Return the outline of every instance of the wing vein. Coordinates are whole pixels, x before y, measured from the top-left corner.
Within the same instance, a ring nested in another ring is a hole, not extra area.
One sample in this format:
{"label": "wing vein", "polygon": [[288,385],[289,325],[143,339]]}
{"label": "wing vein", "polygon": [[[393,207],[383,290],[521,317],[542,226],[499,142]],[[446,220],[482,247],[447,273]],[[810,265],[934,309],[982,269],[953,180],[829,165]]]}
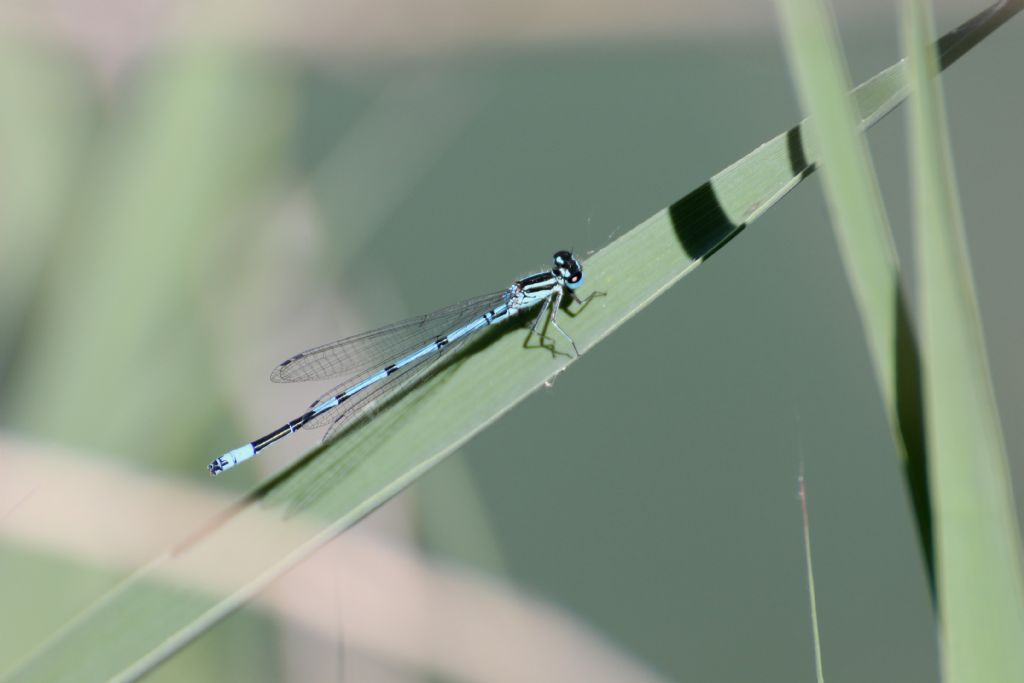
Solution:
{"label": "wing vein", "polygon": [[406,356],[430,341],[444,335],[477,317],[504,301],[507,289],[458,303],[429,314],[419,316],[357,335],[306,350],[284,361],[272,371],[271,380],[275,382],[296,382],[339,378],[343,385],[357,381]]}

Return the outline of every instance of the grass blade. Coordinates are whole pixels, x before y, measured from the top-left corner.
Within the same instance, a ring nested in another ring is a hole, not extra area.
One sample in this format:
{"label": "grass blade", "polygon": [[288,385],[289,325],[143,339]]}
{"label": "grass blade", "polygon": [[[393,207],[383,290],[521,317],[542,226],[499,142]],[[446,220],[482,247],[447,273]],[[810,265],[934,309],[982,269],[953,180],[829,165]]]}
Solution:
{"label": "grass blade", "polygon": [[816,675],[817,683],[824,683],[823,664],[821,649],[821,642],[816,597],[815,581],[814,580],[808,507],[805,480],[802,471],[798,480],[798,494],[801,505],[803,528],[803,538],[807,575],[809,602],[812,622]]}
{"label": "grass blade", "polygon": [[935,58],[927,42],[932,29],[927,6],[919,0],[904,1],[903,33],[912,90],[908,110],[915,211],[915,239],[919,262],[927,430],[931,453],[930,478],[935,518],[939,607],[943,639],[942,665],[945,681],[1024,681],[1024,601],[1020,544],[1005,447],[999,420],[969,262]]}
{"label": "grass blade", "polygon": [[823,0],[782,0],[778,3],[793,72],[803,105],[814,124],[811,134],[821,150],[824,186],[841,255],[863,325],[869,351],[896,446],[902,461],[914,508],[925,561],[934,593],[934,568],[930,502],[928,498],[926,445],[922,420],[919,352],[910,324],[891,232],[867,146],[858,126],[858,114],[848,94],[848,77],[833,17]]}

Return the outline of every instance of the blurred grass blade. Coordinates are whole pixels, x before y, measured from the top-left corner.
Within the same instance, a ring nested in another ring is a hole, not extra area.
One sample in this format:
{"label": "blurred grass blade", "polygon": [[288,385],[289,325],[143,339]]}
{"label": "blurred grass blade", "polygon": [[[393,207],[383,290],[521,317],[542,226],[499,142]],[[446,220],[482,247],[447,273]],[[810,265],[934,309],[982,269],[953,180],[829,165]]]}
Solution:
{"label": "blurred grass blade", "polygon": [[[242,53],[200,51],[155,59],[103,128],[80,182],[82,187],[59,240],[51,246],[46,288],[40,292],[7,393],[17,397],[5,415],[6,424],[115,455],[147,448],[150,461],[158,460],[200,441],[199,435],[180,426],[207,424],[224,405],[218,393],[194,391],[214,371],[209,356],[197,352],[206,329],[195,318],[179,313],[204,303],[222,282],[226,259],[240,239],[242,212],[252,198],[265,196],[276,187],[294,115],[293,83],[285,69],[269,69]],[[54,396],[75,407],[54,420]]]}
{"label": "blurred grass blade", "polygon": [[[495,653],[517,651],[531,654],[502,664],[500,680],[560,683],[564,681],[666,683],[662,677],[564,611],[492,577],[429,558],[415,548],[383,537],[372,530],[352,529],[253,599],[255,609],[289,626],[343,647],[345,659],[369,658],[446,681],[493,681]],[[197,524],[220,513],[231,497],[216,488],[130,471],[86,453],[56,449],[39,442],[13,438],[0,433],[0,501],[22,500],[14,509],[0,502],[0,538],[4,539],[3,569],[9,569],[12,547],[28,548],[68,559],[76,566],[129,569],[147,560],[171,538],[187,537]],[[249,633],[233,634],[226,648],[242,647],[257,670],[246,664],[220,668],[229,681],[276,680],[261,657]],[[267,514],[271,529],[256,525],[244,530],[252,545],[275,545],[286,533],[308,536],[307,520],[297,516],[285,524]],[[195,574],[164,577],[173,583],[199,591],[232,586],[231,574],[192,565]],[[26,607],[13,611],[6,601],[2,647],[8,647],[15,614],[33,617]],[[286,680],[337,680],[321,670],[309,667],[291,678],[279,670],[277,675]],[[179,664],[174,672],[160,671],[158,680],[220,680],[215,676],[188,675]],[[501,628],[465,629],[475,621],[501,624]],[[82,532],[86,529],[117,529],[117,533],[98,536]],[[23,493],[39,487],[46,490],[27,499]],[[206,648],[219,662],[224,660],[214,648]],[[429,636],[431,647],[423,647],[424,636]],[[363,681],[357,676],[341,680]]]}
{"label": "blurred grass blade", "polygon": [[921,329],[928,441],[931,445],[930,476],[936,530],[938,591],[942,636],[942,665],[945,681],[1024,681],[1024,602],[1019,534],[1004,442],[998,416],[968,256],[934,54],[927,45],[932,25],[927,6],[921,0],[904,0],[903,32],[911,90],[908,112],[915,209],[915,238],[922,304]]}
{"label": "blurred grass blade", "polygon": [[926,446],[922,420],[919,352],[908,317],[906,302],[900,283],[898,260],[867,145],[860,131],[858,116],[848,94],[848,77],[833,17],[823,0],[780,0],[778,4],[792,69],[803,106],[814,125],[810,134],[821,155],[824,187],[840,252],[861,319],[888,420],[903,464],[912,499],[925,562],[934,593],[934,567],[930,504],[928,499]]}
{"label": "blurred grass blade", "polygon": [[[0,378],[6,379],[10,369],[5,367],[21,337],[28,314],[29,303],[43,278],[61,226],[74,209],[74,193],[88,158],[90,132],[96,124],[98,105],[95,94],[88,88],[83,65],[68,54],[24,44],[5,34],[0,49],[0,93],[4,93],[4,103],[0,110],[0,158],[3,164],[2,215],[0,222]],[[55,202],[54,197],[70,199]]]}
{"label": "blurred grass blade", "polygon": [[[471,352],[380,413],[377,418],[338,441],[315,452],[262,487],[239,506],[212,521],[209,527],[138,573],[29,656],[9,678],[16,681],[92,681],[129,679],[143,674],[228,613],[301,558],[374,509],[568,365],[568,359],[522,348],[524,334],[513,330],[485,339]],[[810,173],[818,157],[812,145],[804,145],[803,124],[767,142],[670,207],[664,209],[585,261],[589,287],[608,292],[575,318],[566,318],[564,325],[583,350],[592,347],[727,242]],[[862,125],[868,126],[900,103],[905,86],[901,64],[877,75],[855,91]],[[314,523],[304,535],[285,533],[265,543],[245,537],[254,518],[264,525],[278,518],[283,529],[298,514]],[[192,571],[196,566],[210,567],[220,591],[191,592],[165,584],[160,578]],[[983,21],[965,34],[971,41],[991,30],[992,25]],[[196,466],[202,468],[214,453],[195,453]]]}

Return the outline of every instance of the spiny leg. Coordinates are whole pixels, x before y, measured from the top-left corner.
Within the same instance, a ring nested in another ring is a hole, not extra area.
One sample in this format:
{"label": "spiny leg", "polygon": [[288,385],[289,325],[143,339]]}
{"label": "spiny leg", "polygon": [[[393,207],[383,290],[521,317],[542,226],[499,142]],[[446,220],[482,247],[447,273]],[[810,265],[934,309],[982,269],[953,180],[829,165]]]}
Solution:
{"label": "spiny leg", "polygon": [[564,331],[557,323],[556,316],[561,304],[563,293],[563,289],[559,288],[554,291],[549,299],[545,303],[551,302],[549,322],[571,343],[577,358],[580,354],[573,338]]}
{"label": "spiny leg", "polygon": [[539,312],[531,326],[531,333],[537,333],[542,338],[544,338],[543,328],[538,332],[538,326],[548,310],[550,303],[550,298],[544,300]]}
{"label": "spiny leg", "polygon": [[[554,341],[544,333],[544,328],[541,323],[547,313],[550,303],[550,299],[545,299],[538,314],[530,327],[530,332],[524,342],[524,348],[528,346],[530,338],[535,332],[540,339],[540,346],[550,350],[555,354]],[[550,347],[544,344],[544,339],[553,343]]]}
{"label": "spiny leg", "polygon": [[575,317],[582,312],[585,307],[596,297],[602,296],[606,296],[607,293],[602,291],[593,291],[584,298],[581,299],[574,291],[569,290],[569,294],[574,302],[580,305],[580,308],[573,312],[566,309],[566,314],[570,317]]}

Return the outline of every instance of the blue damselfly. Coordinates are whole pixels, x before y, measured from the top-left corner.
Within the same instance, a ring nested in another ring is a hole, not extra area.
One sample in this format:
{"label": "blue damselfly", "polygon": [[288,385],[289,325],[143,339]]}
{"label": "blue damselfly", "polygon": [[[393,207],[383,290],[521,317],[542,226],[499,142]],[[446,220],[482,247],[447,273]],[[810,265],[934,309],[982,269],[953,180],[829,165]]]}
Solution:
{"label": "blue damselfly", "polygon": [[543,335],[543,329],[538,327],[547,313],[549,323],[566,338],[579,356],[575,341],[557,324],[556,315],[566,294],[579,304],[585,304],[596,292],[581,300],[575,292],[583,283],[583,268],[578,258],[569,251],[558,251],[553,258],[554,264],[551,270],[533,274],[516,281],[506,289],[463,302],[431,313],[304,351],[283,362],[272,371],[271,380],[277,382],[313,381],[341,377],[341,383],[314,402],[306,412],[265,436],[228,452],[211,462],[208,467],[211,475],[216,475],[254,456],[269,445],[301,428],[313,428],[331,424],[323,440],[329,440],[362,417],[376,404],[387,401],[425,377],[477,332],[540,305],[541,309],[532,326],[533,331]]}

